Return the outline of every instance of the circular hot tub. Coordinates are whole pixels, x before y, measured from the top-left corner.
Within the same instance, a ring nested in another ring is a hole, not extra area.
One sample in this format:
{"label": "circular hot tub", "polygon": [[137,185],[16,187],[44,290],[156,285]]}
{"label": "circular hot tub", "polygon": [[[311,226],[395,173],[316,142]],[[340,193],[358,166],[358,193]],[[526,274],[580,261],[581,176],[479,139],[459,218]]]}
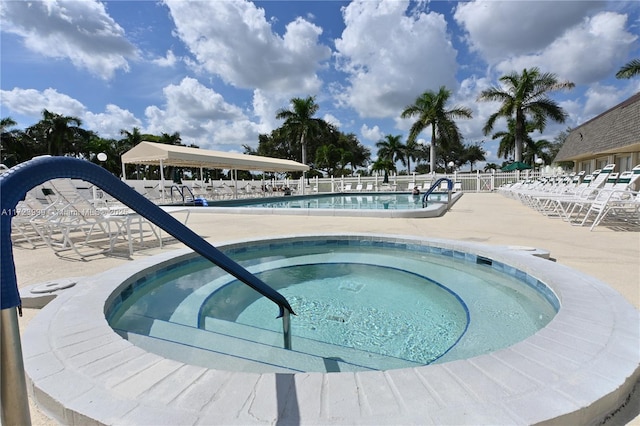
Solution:
{"label": "circular hot tub", "polygon": [[[537,331],[497,349],[469,356],[460,351],[475,322],[473,303],[482,299],[462,295],[464,284],[457,286],[436,275],[413,272],[401,256],[386,264],[368,252],[358,260],[341,255],[335,271],[361,263],[374,264],[386,272],[393,268],[438,285],[470,313],[465,332],[457,332],[446,342],[457,342],[434,359],[419,360],[417,365],[347,371],[341,356],[322,355],[328,371],[268,372],[206,366],[196,362],[201,352],[185,352],[185,344],[171,344],[179,333],[175,328],[166,333],[162,353],[145,349],[145,341],[164,339],[122,329],[118,333],[107,322],[122,307],[135,300],[135,290],[152,284],[154,272],[161,276],[174,266],[177,276],[182,263],[197,262],[190,250],[179,250],[132,262],[96,276],[84,278],[53,300],[31,322],[22,339],[25,366],[34,400],[62,423],[147,424],[273,424],[278,422],[296,424],[530,424],[546,422],[581,424],[602,422],[628,402],[640,374],[638,311],[609,286],[594,278],[537,256],[537,251],[489,246],[456,241],[367,234],[363,235],[314,235],[285,237],[273,243],[331,240],[375,246],[400,246],[470,264],[479,271],[493,270],[515,279],[518,285],[533,291],[556,310]],[[228,297],[221,297],[222,305],[209,302],[218,290],[231,289],[228,277],[220,276],[202,282],[221,284],[198,292],[191,283],[184,282],[185,296],[157,306],[167,317],[138,322],[136,328],[153,330],[157,321],[176,321],[173,325],[185,331],[212,320],[219,328],[224,320],[213,314],[245,316],[224,306]],[[338,326],[351,324],[356,312],[330,311],[321,304],[318,312]],[[226,251],[237,249],[240,257],[252,247],[272,243],[265,239],[236,241],[218,247]],[[276,263],[283,259],[246,264],[257,273],[284,272]],[[345,281],[342,291],[358,297],[362,282]],[[280,336],[278,328],[269,329],[275,313],[268,307],[269,314],[260,327],[274,336]],[[297,350],[295,337],[292,351],[286,351],[274,344],[262,343],[265,350],[272,346],[276,358]],[[199,344],[200,333],[184,333],[184,338]],[[305,312],[308,301],[298,305]]]}

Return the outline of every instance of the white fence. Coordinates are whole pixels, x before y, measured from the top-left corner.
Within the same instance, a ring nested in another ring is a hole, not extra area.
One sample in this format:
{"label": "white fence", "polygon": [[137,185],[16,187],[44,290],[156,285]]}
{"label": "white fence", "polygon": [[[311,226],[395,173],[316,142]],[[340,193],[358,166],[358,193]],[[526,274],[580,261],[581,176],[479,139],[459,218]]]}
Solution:
{"label": "white fence", "polygon": [[170,202],[176,193],[179,194],[178,186],[187,186],[190,190],[188,195],[203,196],[209,199],[230,199],[252,197],[303,194],[307,195],[319,193],[385,191],[410,192],[416,185],[422,191],[428,188],[440,178],[450,178],[456,191],[471,192],[491,192],[503,185],[508,184],[524,179],[532,179],[540,176],[541,172],[523,171],[487,173],[473,172],[447,174],[399,175],[389,176],[387,183],[382,176],[322,178],[272,180],[246,180],[238,181],[224,180],[200,182],[196,186],[191,180],[177,185],[169,180],[163,181],[141,180],[125,180],[126,183],[149,198]]}
{"label": "white fence", "polygon": [[[508,184],[524,179],[532,179],[542,176],[540,172],[526,170],[524,171],[485,173],[475,172],[446,174],[400,175],[389,176],[388,183],[383,183],[383,176],[359,177],[324,178],[311,178],[306,182],[304,193],[321,193],[359,191],[365,191],[369,185],[375,191],[397,191],[406,192],[417,186],[422,190],[425,186],[429,186],[440,178],[449,178],[456,184],[457,189],[467,192],[491,192],[503,185]],[[276,182],[276,186],[281,185],[280,181]],[[296,193],[302,193],[298,189]]]}

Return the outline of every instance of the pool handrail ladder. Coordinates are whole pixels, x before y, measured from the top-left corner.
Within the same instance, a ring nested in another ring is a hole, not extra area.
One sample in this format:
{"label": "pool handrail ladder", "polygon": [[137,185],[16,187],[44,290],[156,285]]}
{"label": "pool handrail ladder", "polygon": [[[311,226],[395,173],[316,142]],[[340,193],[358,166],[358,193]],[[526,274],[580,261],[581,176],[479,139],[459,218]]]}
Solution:
{"label": "pool handrail ladder", "polygon": [[2,353],[2,374],[0,379],[2,424],[31,424],[29,411],[25,377],[16,311],[21,305],[15,267],[11,237],[11,221],[19,201],[24,199],[29,190],[51,179],[62,178],[80,179],[94,184],[201,255],[278,305],[279,311],[277,318],[283,318],[283,329],[284,347],[291,350],[290,314],[295,314],[286,298],[206,241],[196,233],[103,168],[86,160],[68,157],[39,156],[15,166],[0,175],[0,250],[2,257],[0,264],[0,309],[2,314],[0,342]]}
{"label": "pool handrail ladder", "polygon": [[192,202],[196,203],[195,202],[195,197],[191,189],[186,185],[179,185],[181,186],[175,185],[175,184],[171,186],[170,196],[171,198],[171,202],[173,205],[174,201],[173,194],[175,189],[178,193],[182,202],[182,206],[186,204],[186,199],[185,190],[190,194]]}
{"label": "pool handrail ladder", "polygon": [[451,202],[451,195],[453,187],[453,183],[451,179],[446,177],[444,177],[436,180],[431,186],[424,194],[422,199],[422,203],[423,207],[426,207],[429,195],[435,191],[440,185],[443,181],[447,181],[448,193],[448,200],[447,205],[450,206]]}

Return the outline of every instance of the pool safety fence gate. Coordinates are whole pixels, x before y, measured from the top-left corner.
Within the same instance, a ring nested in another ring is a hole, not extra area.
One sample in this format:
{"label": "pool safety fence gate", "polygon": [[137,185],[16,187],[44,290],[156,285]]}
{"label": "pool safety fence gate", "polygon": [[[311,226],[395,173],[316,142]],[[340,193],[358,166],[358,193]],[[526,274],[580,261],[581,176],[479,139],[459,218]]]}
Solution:
{"label": "pool safety fence gate", "polygon": [[20,164],[0,175],[0,251],[2,260],[0,266],[0,326],[1,374],[0,381],[1,423],[5,425],[31,425],[17,315],[15,310],[21,306],[11,241],[11,221],[19,201],[23,200],[29,190],[51,179],[66,178],[85,180],[97,186],[184,244],[278,305],[279,315],[283,320],[284,348],[291,349],[290,314],[294,313],[286,298],[203,239],[190,229],[103,168],[86,160],[68,157],[41,156]]}

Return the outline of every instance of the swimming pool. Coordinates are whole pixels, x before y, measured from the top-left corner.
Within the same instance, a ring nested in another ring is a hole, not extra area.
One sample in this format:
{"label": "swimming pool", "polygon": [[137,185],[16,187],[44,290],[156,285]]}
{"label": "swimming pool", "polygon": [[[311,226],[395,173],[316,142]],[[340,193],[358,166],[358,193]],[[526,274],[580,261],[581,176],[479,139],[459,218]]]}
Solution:
{"label": "swimming pool", "polygon": [[339,193],[259,198],[247,198],[231,200],[208,201],[208,207],[201,207],[217,213],[303,215],[314,216],[350,216],[373,217],[436,217],[441,216],[461,198],[463,192],[453,192],[449,202],[448,193],[438,192],[429,194],[426,206],[422,204],[423,195],[416,196],[409,193],[387,192],[378,193]]}
{"label": "swimming pool", "polygon": [[[520,270],[503,271],[488,260],[451,250],[438,250],[413,244],[355,239],[300,239],[257,243],[231,248],[226,253],[286,297],[297,314],[291,321],[295,357],[281,349],[281,328],[272,303],[254,291],[203,260],[193,258],[158,269],[125,287],[108,310],[109,322],[119,333],[148,350],[210,368],[257,372],[346,371],[386,370],[468,358],[509,346],[524,339],[543,327],[553,318],[559,306],[558,300],[545,285]],[[179,353],[168,349],[175,344],[186,345]],[[229,356],[240,357],[247,362],[229,362]]]}

